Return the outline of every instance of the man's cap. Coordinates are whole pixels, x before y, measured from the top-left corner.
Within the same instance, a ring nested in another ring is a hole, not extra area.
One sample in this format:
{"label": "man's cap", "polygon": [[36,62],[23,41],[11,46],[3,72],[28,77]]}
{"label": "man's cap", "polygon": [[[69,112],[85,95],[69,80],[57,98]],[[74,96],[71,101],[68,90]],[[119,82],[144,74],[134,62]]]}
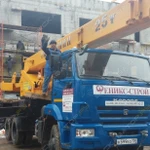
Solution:
{"label": "man's cap", "polygon": [[51,40],[50,44],[56,44],[58,43],[54,40]]}

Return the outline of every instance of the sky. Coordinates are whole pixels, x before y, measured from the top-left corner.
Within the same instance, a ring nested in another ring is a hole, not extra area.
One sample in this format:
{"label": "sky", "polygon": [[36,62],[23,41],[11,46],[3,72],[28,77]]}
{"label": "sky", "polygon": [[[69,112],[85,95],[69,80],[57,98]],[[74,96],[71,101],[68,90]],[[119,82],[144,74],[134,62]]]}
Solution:
{"label": "sky", "polygon": [[[121,3],[125,0],[116,0],[116,2]],[[111,2],[113,0],[100,0],[103,1]]]}

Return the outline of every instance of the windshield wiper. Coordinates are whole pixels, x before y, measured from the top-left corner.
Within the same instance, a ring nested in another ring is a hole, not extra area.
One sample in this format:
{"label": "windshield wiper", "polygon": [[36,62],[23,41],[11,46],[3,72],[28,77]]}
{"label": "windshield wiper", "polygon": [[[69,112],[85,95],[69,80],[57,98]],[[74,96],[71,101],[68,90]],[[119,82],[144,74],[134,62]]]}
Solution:
{"label": "windshield wiper", "polygon": [[134,77],[128,76],[122,76],[120,77],[131,79],[139,81],[141,81],[146,82],[149,86],[150,84],[150,82],[146,81],[145,80]]}
{"label": "windshield wiper", "polygon": [[126,79],[122,76],[102,76],[104,77],[116,79],[128,81],[129,83],[134,84],[132,82]]}
{"label": "windshield wiper", "polygon": [[87,77],[96,78],[102,79],[101,78],[103,79],[103,76],[95,75],[83,74],[79,76]]}
{"label": "windshield wiper", "polygon": [[108,80],[113,83],[114,82],[106,77],[98,75],[91,75],[87,74],[83,74],[79,76],[94,78],[103,79]]}

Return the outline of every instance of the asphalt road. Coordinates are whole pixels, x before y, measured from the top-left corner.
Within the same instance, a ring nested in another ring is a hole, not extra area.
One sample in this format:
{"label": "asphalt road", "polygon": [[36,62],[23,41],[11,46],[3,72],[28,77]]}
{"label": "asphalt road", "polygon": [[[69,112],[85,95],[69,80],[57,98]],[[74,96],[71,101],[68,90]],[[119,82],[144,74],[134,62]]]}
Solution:
{"label": "asphalt road", "polygon": [[5,140],[5,138],[0,138],[0,150],[41,150],[41,148],[37,141],[38,140],[34,138],[33,141],[33,143],[31,147],[25,147],[23,148],[19,147],[15,147],[12,143]]}

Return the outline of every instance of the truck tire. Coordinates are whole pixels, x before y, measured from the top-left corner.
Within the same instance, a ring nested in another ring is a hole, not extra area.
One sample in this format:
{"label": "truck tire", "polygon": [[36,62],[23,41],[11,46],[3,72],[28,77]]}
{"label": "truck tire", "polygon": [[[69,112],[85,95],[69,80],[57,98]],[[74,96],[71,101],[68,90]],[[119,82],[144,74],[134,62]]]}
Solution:
{"label": "truck tire", "polygon": [[8,141],[11,141],[11,119],[9,118],[7,118],[5,122],[5,136]]}
{"label": "truck tire", "polygon": [[22,145],[24,137],[23,133],[18,131],[18,122],[17,118],[13,118],[11,128],[11,135],[12,141],[14,145]]}
{"label": "truck tire", "polygon": [[51,131],[50,135],[50,139],[48,143],[48,146],[49,150],[62,150],[60,143],[60,136],[59,132],[58,127],[57,125],[53,125]]}

